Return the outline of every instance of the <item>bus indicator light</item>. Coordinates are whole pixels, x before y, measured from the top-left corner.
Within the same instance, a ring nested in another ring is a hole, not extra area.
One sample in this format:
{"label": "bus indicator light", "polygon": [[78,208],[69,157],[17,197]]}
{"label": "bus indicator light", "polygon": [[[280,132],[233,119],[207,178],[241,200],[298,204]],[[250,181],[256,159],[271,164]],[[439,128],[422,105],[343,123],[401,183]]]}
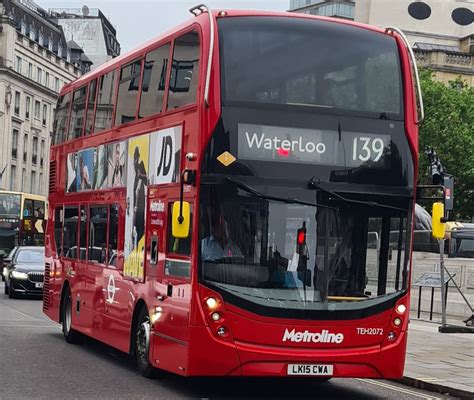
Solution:
{"label": "bus indicator light", "polygon": [[206,304],[208,308],[212,310],[216,308],[217,308],[218,304],[217,300],[215,298],[211,297],[210,297],[206,300]]}
{"label": "bus indicator light", "polygon": [[401,319],[397,317],[398,318],[395,318],[393,322],[396,327],[397,325],[397,327],[401,325],[402,321]]}

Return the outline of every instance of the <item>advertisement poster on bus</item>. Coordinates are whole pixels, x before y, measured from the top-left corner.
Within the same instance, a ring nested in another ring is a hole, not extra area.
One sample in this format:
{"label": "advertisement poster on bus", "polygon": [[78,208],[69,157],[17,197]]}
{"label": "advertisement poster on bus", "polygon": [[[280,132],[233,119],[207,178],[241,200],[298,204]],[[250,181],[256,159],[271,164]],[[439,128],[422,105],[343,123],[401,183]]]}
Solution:
{"label": "advertisement poster on bus", "polygon": [[125,258],[124,267],[124,275],[131,278],[143,279],[144,275],[145,222],[146,214],[146,200],[148,180],[149,142],[149,135],[147,134],[129,140],[128,145],[126,199],[127,206],[125,234],[125,245],[124,254]]}
{"label": "advertisement poster on bus", "polygon": [[77,154],[76,152],[72,152],[67,155],[66,182],[66,191],[67,193],[76,192],[77,190]]}
{"label": "advertisement poster on bus", "polygon": [[97,148],[95,148],[94,153],[93,181],[93,189],[95,190],[106,189],[108,182],[107,178],[108,172],[108,146],[102,145]]}
{"label": "advertisement poster on bus", "polygon": [[77,177],[77,191],[81,191],[88,190],[92,189],[93,169],[94,153],[94,149],[81,150],[78,154]]}
{"label": "advertisement poster on bus", "polygon": [[179,177],[181,153],[182,131],[182,127],[178,126],[151,133],[150,138],[150,184],[163,184],[177,182],[179,181]]}
{"label": "advertisement poster on bus", "polygon": [[122,142],[113,143],[108,145],[108,188],[117,187],[121,187],[125,186],[126,172],[126,141]]}

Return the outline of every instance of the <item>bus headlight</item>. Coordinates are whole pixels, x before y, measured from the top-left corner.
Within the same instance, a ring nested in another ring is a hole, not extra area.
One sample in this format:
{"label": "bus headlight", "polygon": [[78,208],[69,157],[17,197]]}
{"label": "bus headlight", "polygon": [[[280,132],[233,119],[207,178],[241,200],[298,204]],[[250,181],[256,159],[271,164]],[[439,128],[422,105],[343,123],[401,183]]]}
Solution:
{"label": "bus headlight", "polygon": [[28,274],[23,272],[15,271],[15,270],[11,272],[13,278],[21,280],[26,280],[28,278]]}
{"label": "bus headlight", "polygon": [[396,309],[397,313],[402,314],[404,314],[406,310],[406,306],[403,304],[399,304]]}
{"label": "bus headlight", "polygon": [[401,319],[397,317],[397,319],[396,317],[393,321],[393,324],[398,327],[399,326],[402,324],[402,320]]}
{"label": "bus headlight", "polygon": [[207,307],[211,310],[213,310],[218,307],[218,302],[214,297],[210,297],[206,299],[206,303]]}

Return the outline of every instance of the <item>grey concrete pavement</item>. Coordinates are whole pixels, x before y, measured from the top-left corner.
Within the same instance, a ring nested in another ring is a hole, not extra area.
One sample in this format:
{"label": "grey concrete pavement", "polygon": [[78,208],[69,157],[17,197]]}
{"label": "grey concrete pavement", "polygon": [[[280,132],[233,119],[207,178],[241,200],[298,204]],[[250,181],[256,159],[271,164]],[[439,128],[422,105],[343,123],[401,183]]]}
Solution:
{"label": "grey concrete pavement", "polygon": [[0,345],[0,400],[27,399],[165,399],[273,399],[300,398],[323,399],[345,398],[350,399],[449,399],[453,397],[433,393],[413,388],[395,382],[354,379],[334,379],[328,382],[302,379],[234,379],[212,378],[186,379],[172,375],[165,375],[163,379],[151,380],[140,377],[128,356],[109,347],[89,339],[83,346],[67,345],[63,339],[60,326],[48,320],[42,313],[42,301],[23,299],[10,300],[3,293],[3,284],[0,283]]}
{"label": "grey concrete pavement", "polygon": [[458,395],[464,393],[466,398],[474,398],[474,334],[466,334],[438,333],[438,324],[412,320],[409,326],[408,345],[404,376],[420,387],[438,387],[438,389]]}

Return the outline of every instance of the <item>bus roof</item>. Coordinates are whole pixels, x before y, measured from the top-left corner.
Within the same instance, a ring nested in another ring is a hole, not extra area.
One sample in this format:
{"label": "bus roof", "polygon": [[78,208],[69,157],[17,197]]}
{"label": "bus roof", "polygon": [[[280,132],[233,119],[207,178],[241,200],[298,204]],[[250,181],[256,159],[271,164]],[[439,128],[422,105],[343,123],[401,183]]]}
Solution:
{"label": "bus roof", "polygon": [[42,195],[33,194],[25,192],[12,191],[10,190],[0,189],[0,194],[7,194],[20,195],[30,199],[46,201],[46,197]]}
{"label": "bus roof", "polygon": [[[180,24],[172,28],[167,30],[155,37],[146,41],[137,47],[103,64],[97,68],[74,81],[66,85],[61,89],[60,94],[71,91],[104,74],[120,66],[132,61],[137,57],[146,52],[152,49],[160,42],[164,42],[195,23],[205,26],[208,22],[207,12],[191,18]],[[379,33],[385,33],[384,29],[362,23],[336,18],[297,13],[284,12],[278,11],[235,10],[227,10],[217,9],[219,10],[211,10],[215,18],[239,17],[244,16],[255,16],[260,17],[270,16],[298,18],[319,20],[358,27],[370,30]]]}

